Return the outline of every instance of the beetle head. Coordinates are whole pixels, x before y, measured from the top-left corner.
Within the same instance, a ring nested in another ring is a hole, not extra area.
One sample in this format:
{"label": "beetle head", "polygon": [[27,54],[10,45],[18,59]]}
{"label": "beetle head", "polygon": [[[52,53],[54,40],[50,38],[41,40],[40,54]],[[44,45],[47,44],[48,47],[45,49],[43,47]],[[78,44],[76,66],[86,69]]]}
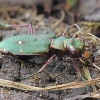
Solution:
{"label": "beetle head", "polygon": [[85,48],[85,43],[83,39],[79,38],[69,38],[71,39],[66,39],[64,42],[64,46],[66,49],[66,53],[72,57],[80,57],[82,54]]}

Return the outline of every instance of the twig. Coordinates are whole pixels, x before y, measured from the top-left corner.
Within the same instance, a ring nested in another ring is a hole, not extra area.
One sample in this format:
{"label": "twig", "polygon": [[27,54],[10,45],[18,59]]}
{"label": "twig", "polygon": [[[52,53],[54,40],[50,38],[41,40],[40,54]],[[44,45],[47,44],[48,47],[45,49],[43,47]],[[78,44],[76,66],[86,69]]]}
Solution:
{"label": "twig", "polygon": [[[14,82],[8,80],[0,79],[0,86],[14,88],[22,90],[31,91],[40,91],[53,90],[61,90],[75,88],[80,88],[85,87],[85,86],[84,82],[72,82],[64,84],[53,86],[44,87],[40,88],[42,87],[37,87],[23,84],[22,83]],[[93,80],[86,81],[86,84],[89,86],[97,83],[100,84],[100,78],[95,78],[97,79],[91,79]]]}
{"label": "twig", "polygon": [[99,40],[100,40],[100,38],[99,38],[94,35],[90,33],[86,33],[88,34]]}
{"label": "twig", "polygon": [[100,70],[100,67],[99,67],[93,63],[93,66]]}
{"label": "twig", "polygon": [[62,15],[61,18],[54,24],[53,24],[51,28],[53,29],[62,22],[65,16],[65,13],[62,9],[61,14]]}
{"label": "twig", "polygon": [[91,95],[87,94],[83,95],[75,95],[75,96],[70,98],[66,98],[66,100],[83,100],[84,98],[91,97],[96,98],[100,98],[100,93],[91,93]]}

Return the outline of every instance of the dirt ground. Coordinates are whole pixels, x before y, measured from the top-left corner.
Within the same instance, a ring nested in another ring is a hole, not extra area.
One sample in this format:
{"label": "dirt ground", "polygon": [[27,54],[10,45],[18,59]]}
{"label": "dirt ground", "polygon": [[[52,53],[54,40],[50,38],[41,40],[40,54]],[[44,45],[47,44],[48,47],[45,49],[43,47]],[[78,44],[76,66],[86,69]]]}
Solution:
{"label": "dirt ground", "polygon": [[[6,0],[0,2],[1,7],[0,12],[0,22],[2,22],[8,24],[32,24],[34,33],[36,34],[39,33],[39,34],[50,33],[48,34],[54,33],[58,38],[62,33],[66,32],[66,35],[70,35],[71,36],[78,32],[77,28],[72,27],[71,25],[76,23],[82,27],[82,31],[85,33],[89,30],[91,34],[92,34],[99,38],[99,39],[90,37],[89,39],[89,36],[84,34],[84,37],[91,40],[92,41],[93,40],[94,42],[91,42],[89,50],[90,55],[89,58],[85,55],[88,58],[84,60],[85,64],[84,66],[79,60],[75,60],[75,63],[79,69],[82,73],[83,77],[88,80],[87,76],[84,75],[83,70],[83,66],[88,67],[91,78],[92,79],[100,78],[100,25],[100,1],[98,0],[79,0],[81,1],[76,0],[77,2],[73,5],[71,5],[67,2],[66,4],[64,0],[53,0],[46,2],[48,0],[43,0],[42,4],[39,0],[37,2],[30,0],[27,4],[27,1],[23,2],[17,2],[17,0],[8,0],[8,2],[7,3]],[[72,62],[73,61],[66,61],[62,62],[62,60],[63,59],[66,59],[71,58],[66,55],[61,57],[62,58],[62,59],[57,57],[40,73],[32,77],[28,78],[24,80],[20,80],[18,79],[24,78],[38,71],[47,60],[46,57],[48,58],[47,55],[39,56],[31,56],[32,58],[32,62],[31,63],[22,61],[8,55],[1,55],[0,61],[1,66],[0,73],[0,78],[3,79],[21,83],[26,84],[31,86],[42,87],[54,86],[72,82],[83,82],[82,77],[80,77]],[[92,84],[91,86],[87,86],[80,88],[75,88],[59,90],[33,91],[24,91],[19,89],[4,87],[0,87],[0,100],[100,100],[100,80],[97,85],[96,83],[93,89]],[[12,36],[20,34],[28,34],[29,32],[29,27],[17,27],[9,28],[0,26],[0,41],[2,41]],[[89,93],[98,93],[98,97],[94,96],[94,98],[89,95]],[[95,64],[99,69],[92,65]],[[85,21],[86,23],[84,24],[81,22]],[[85,4],[89,4],[88,6]],[[34,5],[31,4],[34,3]],[[84,84],[86,84],[85,81]],[[90,7],[92,6],[93,8]],[[57,67],[56,69],[54,68]]]}

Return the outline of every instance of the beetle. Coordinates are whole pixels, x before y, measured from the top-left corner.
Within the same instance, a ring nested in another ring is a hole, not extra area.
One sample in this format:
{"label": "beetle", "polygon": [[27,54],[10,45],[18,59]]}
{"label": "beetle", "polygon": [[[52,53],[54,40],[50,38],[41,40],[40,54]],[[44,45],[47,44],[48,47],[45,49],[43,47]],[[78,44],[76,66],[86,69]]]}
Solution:
{"label": "beetle", "polygon": [[[2,53],[6,53],[17,58],[19,56],[29,56],[33,55],[33,56],[48,54],[46,53],[50,53],[53,55],[50,58],[43,66],[38,72],[41,72],[49,63],[56,55],[60,54],[60,56],[64,55],[68,55],[73,58],[81,57],[83,52],[84,52],[85,48],[85,44],[84,39],[80,38],[76,38],[74,37],[70,38],[68,37],[64,34],[58,37],[57,38],[54,34],[50,34],[50,33],[48,34],[26,34],[13,36],[7,39],[3,40],[0,44],[0,52]],[[30,27],[30,33],[34,32],[33,31],[30,25],[25,25]],[[14,26],[14,25],[9,25],[9,27],[10,27]],[[19,25],[20,26],[24,26],[24,25]],[[17,26],[16,24],[15,27],[16,26]]]}
{"label": "beetle", "polygon": [[[19,58],[19,56],[31,56],[31,55],[35,56],[40,55],[44,55],[48,53],[52,54],[51,55],[51,56],[48,60],[42,67],[39,71],[36,72],[36,73],[24,78],[20,79],[21,80],[26,79],[32,76],[41,72],[55,57],[61,55],[59,56],[67,55],[71,57],[72,58],[72,62],[77,71],[78,73],[79,71],[80,77],[81,75],[83,82],[84,80],[84,84],[86,84],[85,81],[81,74],[81,73],[75,64],[73,58],[83,57],[82,56],[82,55],[85,50],[85,42],[83,38],[76,38],[75,35],[72,37],[71,38],[66,36],[64,32],[61,36],[57,37],[53,34],[33,34],[33,30],[31,25],[27,24],[25,25],[7,25],[7,27],[25,26],[29,26],[30,30],[30,34],[26,34],[13,36],[7,39],[3,40],[0,44],[0,52],[2,53],[6,53],[14,57]],[[6,25],[4,24],[0,23],[4,26]],[[86,85],[87,89],[88,92],[88,88],[87,85]]]}
{"label": "beetle", "polygon": [[84,49],[85,45],[84,40],[80,38],[68,38],[65,36],[61,36],[57,38],[56,38],[54,34],[31,34],[33,35],[27,34],[22,34],[24,35],[19,35],[13,36],[7,39],[3,40],[0,44],[0,50],[6,52],[10,52],[15,55],[41,55],[45,54],[51,50],[58,51],[56,50],[63,52],[65,54],[69,55],[73,57],[77,57],[81,56],[81,55],[85,48]]}

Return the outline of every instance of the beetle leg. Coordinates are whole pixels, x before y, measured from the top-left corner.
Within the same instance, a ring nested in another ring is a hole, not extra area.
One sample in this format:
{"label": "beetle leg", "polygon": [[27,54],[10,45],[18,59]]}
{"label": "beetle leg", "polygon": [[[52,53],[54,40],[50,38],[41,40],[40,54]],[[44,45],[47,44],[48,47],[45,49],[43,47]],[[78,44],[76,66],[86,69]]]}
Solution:
{"label": "beetle leg", "polygon": [[43,65],[41,69],[35,73],[27,77],[21,79],[19,80],[24,80],[33,76],[39,73],[51,62],[56,56],[55,54],[49,58],[47,62]]}
{"label": "beetle leg", "polygon": [[89,88],[87,84],[86,85],[86,80],[85,80],[77,66],[74,61],[73,59],[72,62],[75,68],[81,77],[86,87],[87,92],[90,93],[89,90]]}
{"label": "beetle leg", "polygon": [[[86,85],[86,80],[84,78],[81,73],[74,60],[79,60],[80,62],[80,58],[72,58],[68,59],[69,60],[71,60],[74,67],[82,79],[86,87],[87,92],[89,93],[89,89],[87,83]],[[67,61],[67,60],[66,60],[66,61]]]}
{"label": "beetle leg", "polygon": [[21,59],[19,57],[10,52],[0,50],[0,53],[3,53],[9,55],[18,59]]}
{"label": "beetle leg", "polygon": [[39,74],[51,61],[57,56],[55,54],[48,59],[48,60],[42,67],[38,72]]}
{"label": "beetle leg", "polygon": [[65,36],[66,34],[66,32],[64,32],[63,31],[62,36]]}
{"label": "beetle leg", "polygon": [[28,24],[21,24],[19,25],[10,25],[7,27],[24,27],[29,26],[30,32],[30,34],[33,34],[33,29],[32,25]]}
{"label": "beetle leg", "polygon": [[33,34],[33,29],[32,25],[28,24],[26,24],[14,25],[5,24],[1,22],[0,21],[0,25],[6,27],[6,28],[13,27],[27,27],[28,26],[30,30],[30,34]]}

